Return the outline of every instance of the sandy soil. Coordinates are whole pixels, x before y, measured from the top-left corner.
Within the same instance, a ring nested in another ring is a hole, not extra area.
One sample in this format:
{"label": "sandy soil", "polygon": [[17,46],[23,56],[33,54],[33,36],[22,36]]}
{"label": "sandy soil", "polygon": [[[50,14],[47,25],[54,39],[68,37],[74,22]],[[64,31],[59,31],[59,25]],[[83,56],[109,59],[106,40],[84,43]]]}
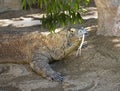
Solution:
{"label": "sandy soil", "polygon": [[[0,64],[0,91],[120,91],[120,55],[120,38],[116,37],[107,37],[101,36],[96,35],[97,27],[97,21],[96,12],[97,12],[96,8],[90,5],[86,14],[86,18],[85,25],[89,33],[89,35],[86,39],[88,47],[84,49],[82,49],[82,55],[78,57],[74,56],[76,52],[74,52],[65,59],[62,61],[57,62],[53,64],[52,65],[53,69],[60,72],[64,75],[65,79],[65,83],[52,82],[44,79],[39,76],[33,72],[32,71],[27,64],[9,64],[11,63],[5,64]],[[39,25],[40,21],[35,21],[38,19],[39,13],[38,15],[39,10],[35,10],[31,11],[27,11],[27,12],[22,11],[16,12],[14,11],[1,13],[0,16],[0,31],[3,32],[11,32],[9,33],[15,32],[20,33],[18,32],[29,31],[47,31],[42,29],[41,29]],[[27,26],[16,21],[26,20],[24,19],[28,17],[30,21],[26,21],[28,22],[32,21],[33,23],[28,26]],[[36,27],[31,25],[35,23]],[[34,18],[34,23],[32,19],[30,18]],[[23,18],[20,17],[25,17]],[[6,21],[3,20],[8,20]],[[16,22],[18,23],[17,25]],[[78,26],[80,25],[75,25]]]}

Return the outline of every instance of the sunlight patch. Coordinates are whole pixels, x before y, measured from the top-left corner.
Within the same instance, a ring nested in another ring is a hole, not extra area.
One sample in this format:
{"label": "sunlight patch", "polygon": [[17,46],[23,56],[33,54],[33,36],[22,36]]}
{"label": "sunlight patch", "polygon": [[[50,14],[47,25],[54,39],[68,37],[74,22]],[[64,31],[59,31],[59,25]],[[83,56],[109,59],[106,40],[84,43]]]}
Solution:
{"label": "sunlight patch", "polygon": [[37,25],[41,25],[43,23],[39,20],[34,20],[34,18],[29,18],[22,17],[18,18],[6,19],[1,19],[0,22],[0,26],[3,27],[11,26],[16,27],[28,27]]}

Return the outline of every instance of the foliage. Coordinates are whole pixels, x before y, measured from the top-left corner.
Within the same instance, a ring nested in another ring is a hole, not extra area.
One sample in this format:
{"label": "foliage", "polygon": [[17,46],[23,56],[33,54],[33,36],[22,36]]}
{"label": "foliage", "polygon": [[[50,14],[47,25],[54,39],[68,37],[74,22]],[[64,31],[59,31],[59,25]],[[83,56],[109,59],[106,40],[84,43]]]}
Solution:
{"label": "foliage", "polygon": [[82,23],[83,20],[81,16],[82,15],[80,14],[85,12],[84,6],[88,5],[89,1],[90,0],[28,0],[30,1],[26,0],[23,0],[22,6],[25,10],[28,3],[29,8],[30,6],[31,8],[32,4],[37,4],[41,9],[44,8],[46,14],[47,15],[43,16],[42,20],[41,18],[42,22],[43,27],[47,27],[49,30],[53,31],[56,27],[63,26],[71,24]]}

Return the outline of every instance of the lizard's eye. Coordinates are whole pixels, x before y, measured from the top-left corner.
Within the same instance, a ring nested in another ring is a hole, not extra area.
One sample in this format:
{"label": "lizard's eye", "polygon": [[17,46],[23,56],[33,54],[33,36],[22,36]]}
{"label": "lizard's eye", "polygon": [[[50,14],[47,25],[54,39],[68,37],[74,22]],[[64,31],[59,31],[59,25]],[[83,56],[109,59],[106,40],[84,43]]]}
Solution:
{"label": "lizard's eye", "polygon": [[69,29],[69,32],[73,33],[75,30],[76,29],[73,28]]}
{"label": "lizard's eye", "polygon": [[71,32],[74,32],[72,29]]}

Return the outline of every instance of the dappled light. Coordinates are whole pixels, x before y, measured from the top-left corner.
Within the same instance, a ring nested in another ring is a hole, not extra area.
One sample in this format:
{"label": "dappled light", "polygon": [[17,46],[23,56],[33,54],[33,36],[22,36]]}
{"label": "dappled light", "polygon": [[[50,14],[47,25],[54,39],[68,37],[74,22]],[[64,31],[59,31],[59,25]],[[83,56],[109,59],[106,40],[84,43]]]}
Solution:
{"label": "dappled light", "polygon": [[96,7],[90,7],[85,9],[87,9],[87,11],[83,17],[83,19],[87,20],[88,19],[97,19],[98,18],[98,14],[97,9]]}
{"label": "dappled light", "polygon": [[112,38],[110,42],[113,43],[113,46],[118,49],[120,49],[120,39],[118,38]]}
{"label": "dappled light", "polygon": [[113,41],[111,42],[115,43],[119,43],[120,41],[120,40],[116,38],[111,40]]}
{"label": "dappled light", "polygon": [[19,17],[19,18],[5,19],[0,19],[0,27],[5,27],[9,26],[16,27],[27,27],[31,26],[40,25],[42,24],[40,20],[34,20],[34,18],[24,17]]}
{"label": "dappled light", "polygon": [[120,48],[120,42],[119,44],[115,44],[115,47]]}

